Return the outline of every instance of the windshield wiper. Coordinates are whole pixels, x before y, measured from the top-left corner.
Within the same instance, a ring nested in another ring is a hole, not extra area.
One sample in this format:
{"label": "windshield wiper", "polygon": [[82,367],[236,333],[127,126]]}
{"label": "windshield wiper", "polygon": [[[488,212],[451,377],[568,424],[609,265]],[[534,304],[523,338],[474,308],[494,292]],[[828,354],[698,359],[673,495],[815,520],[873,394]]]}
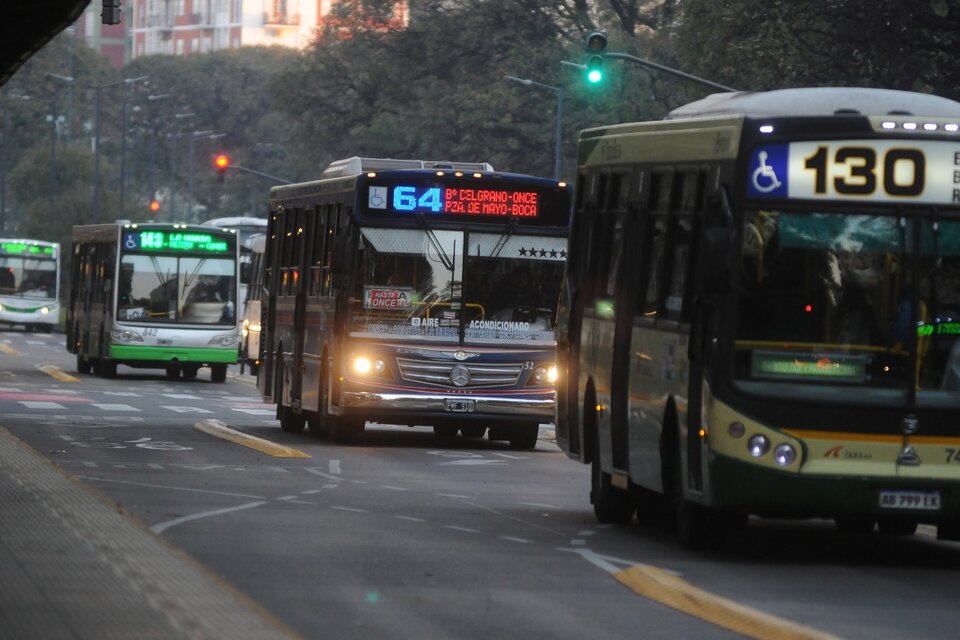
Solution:
{"label": "windshield wiper", "polygon": [[448,256],[439,240],[422,213],[415,212],[414,217],[421,226],[437,253],[444,267],[452,273],[454,270],[454,263],[450,256]]}

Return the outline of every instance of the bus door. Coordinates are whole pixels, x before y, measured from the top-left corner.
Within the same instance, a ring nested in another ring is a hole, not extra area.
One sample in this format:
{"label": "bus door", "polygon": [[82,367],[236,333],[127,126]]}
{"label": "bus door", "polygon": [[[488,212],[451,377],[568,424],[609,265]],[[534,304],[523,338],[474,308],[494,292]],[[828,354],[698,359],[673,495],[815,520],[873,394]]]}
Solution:
{"label": "bus door", "polygon": [[291,292],[295,297],[295,306],[293,314],[292,354],[290,376],[290,406],[298,413],[301,407],[304,371],[304,348],[306,337],[305,323],[307,290],[305,283],[307,276],[306,256],[308,255],[307,246],[309,235],[306,217],[307,209],[297,208],[286,215],[293,215],[292,237],[293,241],[292,253],[293,261],[290,268]]}
{"label": "bus door", "polygon": [[261,340],[260,345],[261,367],[258,373],[258,388],[262,397],[277,403],[280,398],[276,398],[276,377],[277,313],[277,302],[280,284],[280,247],[284,226],[283,209],[271,213],[264,250],[264,268],[261,307]]}

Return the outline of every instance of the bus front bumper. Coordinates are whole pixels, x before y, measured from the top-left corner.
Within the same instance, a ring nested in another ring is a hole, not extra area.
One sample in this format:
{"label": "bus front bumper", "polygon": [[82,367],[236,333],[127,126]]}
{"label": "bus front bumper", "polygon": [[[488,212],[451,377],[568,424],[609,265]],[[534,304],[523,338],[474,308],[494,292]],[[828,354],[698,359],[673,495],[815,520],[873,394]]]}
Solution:
{"label": "bus front bumper", "polygon": [[546,399],[472,395],[466,396],[372,392],[348,391],[343,393],[343,407],[349,411],[361,409],[379,413],[395,412],[468,417],[472,414],[501,415],[505,417],[532,418],[552,423],[556,401],[552,398]]}
{"label": "bus front bumper", "polygon": [[[876,476],[828,475],[787,473],[747,463],[724,456],[717,456],[711,463],[711,505],[724,510],[744,512],[770,517],[799,518],[822,518],[855,517],[910,519],[928,523],[960,522],[960,480]],[[880,495],[882,491],[931,493],[936,491],[940,500],[940,508],[935,510],[905,509],[880,507]]]}

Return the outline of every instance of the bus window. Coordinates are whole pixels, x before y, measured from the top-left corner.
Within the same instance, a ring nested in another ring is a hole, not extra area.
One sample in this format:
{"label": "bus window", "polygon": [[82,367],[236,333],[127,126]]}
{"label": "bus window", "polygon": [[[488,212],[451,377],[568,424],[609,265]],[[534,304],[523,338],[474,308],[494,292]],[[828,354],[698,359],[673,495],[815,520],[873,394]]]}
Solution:
{"label": "bus window", "polygon": [[639,305],[644,316],[655,317],[659,310],[662,269],[665,252],[667,222],[663,216],[652,216],[647,219],[647,237],[644,242],[650,249],[644,253],[648,261],[641,273],[646,273],[646,281],[645,286],[641,285],[638,290],[644,296]]}

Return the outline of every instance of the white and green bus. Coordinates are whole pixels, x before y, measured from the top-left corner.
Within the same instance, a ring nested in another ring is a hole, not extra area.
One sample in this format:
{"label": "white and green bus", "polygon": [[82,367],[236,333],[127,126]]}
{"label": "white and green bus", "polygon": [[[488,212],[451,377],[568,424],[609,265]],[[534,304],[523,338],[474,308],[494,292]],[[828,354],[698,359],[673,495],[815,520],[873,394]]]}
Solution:
{"label": "white and green bus", "polygon": [[32,239],[0,238],[0,324],[24,326],[27,331],[52,331],[59,320],[60,309],[59,294],[60,266],[60,247],[58,243]]}
{"label": "white and green bus", "polygon": [[920,93],[865,89],[815,88],[713,95],[675,110],[665,120],[589,129],[580,134],[577,194],[558,333],[561,370],[558,386],[557,441],[569,456],[592,465],[591,500],[600,521],[623,521],[671,515],[684,546],[712,546],[752,516],[832,519],[844,531],[911,535],[921,523],[936,526],[939,539],[960,539],[960,180],[960,103]]}
{"label": "white and green bus", "polygon": [[115,377],[118,363],[135,368],[163,368],[168,378],[196,379],[200,367],[210,367],[212,382],[225,382],[228,364],[237,363],[239,339],[238,308],[238,244],[236,231],[192,225],[167,223],[117,224],[74,226],[73,235],[69,305],[66,318],[67,350],[77,356],[77,372],[88,373],[92,370],[104,377]]}

